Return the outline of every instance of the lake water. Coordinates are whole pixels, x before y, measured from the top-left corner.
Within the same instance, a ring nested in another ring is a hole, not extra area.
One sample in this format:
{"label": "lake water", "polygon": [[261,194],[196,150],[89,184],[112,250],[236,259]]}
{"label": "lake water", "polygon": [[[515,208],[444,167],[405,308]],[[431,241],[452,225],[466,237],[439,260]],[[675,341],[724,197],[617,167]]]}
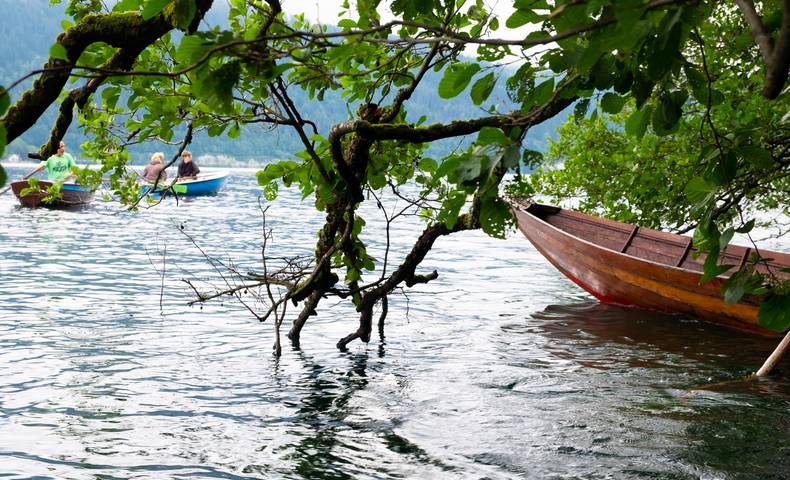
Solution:
{"label": "lake water", "polygon": [[[440,272],[439,279],[391,298],[385,340],[351,344],[347,353],[336,350],[335,342],[356,329],[357,319],[352,310],[330,298],[304,328],[301,351],[286,347],[280,360],[272,357],[273,325],[256,321],[242,306],[230,301],[192,308],[185,304],[193,297],[183,278],[216,283],[217,274],[181,228],[207,253],[244,271],[260,268],[261,219],[254,170],[234,170],[220,195],[176,202],[170,197],[157,207],[132,213],[103,200],[80,212],[21,209],[10,192],[0,197],[0,478],[205,478],[668,479],[790,479],[790,364],[785,360],[773,376],[748,382],[729,382],[756,370],[777,342],[686,319],[637,310],[600,305],[559,274],[517,233],[498,241],[474,231],[441,239],[419,270]],[[267,213],[267,226],[274,228],[269,256],[310,254],[321,218],[293,192],[285,191]],[[419,230],[413,225],[396,228],[397,255]],[[30,165],[8,168],[12,178],[20,177]],[[364,213],[369,225],[381,224],[374,210]]]}

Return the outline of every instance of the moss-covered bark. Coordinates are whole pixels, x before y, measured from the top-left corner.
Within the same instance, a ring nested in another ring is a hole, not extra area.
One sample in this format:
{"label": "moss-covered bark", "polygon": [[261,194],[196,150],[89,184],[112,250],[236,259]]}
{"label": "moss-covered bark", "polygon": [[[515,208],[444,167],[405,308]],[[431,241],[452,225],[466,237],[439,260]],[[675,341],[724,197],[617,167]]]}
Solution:
{"label": "moss-covered bark", "polygon": [[[47,108],[55,102],[63,91],[67,81],[81,54],[93,43],[103,42],[120,50],[105,66],[108,70],[129,70],[140,53],[159,38],[176,27],[173,17],[161,14],[145,21],[138,12],[114,12],[86,16],[77,24],[59,35],[57,41],[66,51],[66,59],[50,58],[44,66],[44,72],[8,111],[3,119],[7,133],[7,141],[11,142],[33,126]],[[44,157],[53,152],[52,145],[56,145],[70,124],[74,104],[82,106],[107,76],[103,74],[91,80],[82,90],[78,89],[66,104],[61,109],[61,114],[54,127],[48,143],[40,152]],[[197,12],[189,29],[195,29],[214,0],[197,0]]]}

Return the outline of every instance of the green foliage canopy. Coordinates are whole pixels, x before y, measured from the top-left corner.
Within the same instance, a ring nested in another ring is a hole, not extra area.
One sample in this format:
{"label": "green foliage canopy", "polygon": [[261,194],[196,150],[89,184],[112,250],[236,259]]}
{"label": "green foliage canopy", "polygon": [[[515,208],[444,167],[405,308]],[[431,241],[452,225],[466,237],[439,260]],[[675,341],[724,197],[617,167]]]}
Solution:
{"label": "green foliage canopy", "polygon": [[[779,216],[790,217],[790,114],[790,95],[785,91],[772,100],[762,95],[766,73],[754,65],[750,31],[743,25],[739,12],[730,6],[718,6],[705,23],[696,28],[690,42],[683,50],[686,59],[668,92],[647,100],[641,109],[612,92],[598,92],[597,108],[587,117],[580,111],[560,129],[560,138],[549,147],[548,162],[539,168],[537,173],[508,188],[515,192],[549,195],[556,200],[578,197],[581,210],[641,225],[685,231],[695,228],[695,245],[709,253],[704,280],[709,280],[733,268],[717,264],[719,252],[737,230],[748,234],[757,223],[768,227]],[[757,273],[753,267],[761,260],[757,256],[725,285],[724,300],[735,304],[745,293],[765,293],[767,286],[777,298],[765,306],[787,301],[787,284],[770,275]],[[790,323],[770,319],[766,312],[760,318],[763,324],[782,332]],[[769,22],[776,24],[781,12],[768,10]],[[772,212],[761,222],[754,222],[761,212]]]}

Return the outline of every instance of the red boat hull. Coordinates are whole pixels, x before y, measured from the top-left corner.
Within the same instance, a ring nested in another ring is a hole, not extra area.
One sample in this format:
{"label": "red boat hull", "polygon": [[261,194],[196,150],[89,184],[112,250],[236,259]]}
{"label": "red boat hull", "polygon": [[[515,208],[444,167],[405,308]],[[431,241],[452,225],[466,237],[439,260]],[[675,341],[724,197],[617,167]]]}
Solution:
{"label": "red boat hull", "polygon": [[[726,278],[717,278],[710,282],[700,285],[703,257],[695,258],[688,237],[634,226],[547,206],[532,204],[528,210],[518,208],[514,209],[519,228],[541,254],[570,279],[602,302],[639,307],[689,315],[708,321],[764,335],[775,336],[780,334],[761,327],[756,319],[761,297],[745,296],[738,304],[725,304],[720,288]],[[746,261],[751,249],[730,245],[724,253],[725,264]],[[790,255],[777,252],[761,252],[762,256],[772,258],[772,270],[776,272],[790,264]]]}

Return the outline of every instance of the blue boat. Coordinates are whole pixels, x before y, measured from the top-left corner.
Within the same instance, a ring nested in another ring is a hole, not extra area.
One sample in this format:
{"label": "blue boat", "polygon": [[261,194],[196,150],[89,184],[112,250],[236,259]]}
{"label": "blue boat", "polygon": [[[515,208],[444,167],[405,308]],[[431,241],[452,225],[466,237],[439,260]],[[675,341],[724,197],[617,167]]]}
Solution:
{"label": "blue boat", "polygon": [[[174,192],[179,195],[188,196],[215,195],[224,185],[228,176],[228,172],[213,172],[215,173],[202,174],[193,179],[178,179],[174,184],[168,181],[160,182],[153,194],[164,194]],[[140,188],[145,194],[153,185],[147,184]]]}

